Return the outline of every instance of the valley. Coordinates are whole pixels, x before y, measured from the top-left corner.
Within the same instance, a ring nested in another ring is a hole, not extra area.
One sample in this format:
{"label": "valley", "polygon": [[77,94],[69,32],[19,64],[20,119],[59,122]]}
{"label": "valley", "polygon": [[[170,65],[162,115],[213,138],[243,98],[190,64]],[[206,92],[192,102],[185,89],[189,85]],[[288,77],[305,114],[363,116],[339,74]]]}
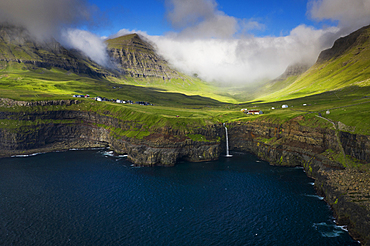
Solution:
{"label": "valley", "polygon": [[[45,45],[34,43],[25,30],[3,27],[0,31],[0,130],[1,144],[0,157],[79,148],[108,147],[120,154],[125,154],[132,163],[139,166],[173,166],[180,160],[199,162],[215,160],[225,153],[225,123],[229,130],[230,150],[250,152],[274,165],[291,166],[302,166],[308,175],[316,179],[315,186],[335,211],[339,223],[347,224],[352,236],[365,244],[370,242],[370,212],[370,200],[368,176],[370,167],[370,27],[367,26],[348,36],[338,40],[331,49],[322,52],[315,64],[309,68],[301,69],[273,81],[265,81],[259,88],[242,87],[242,89],[219,87],[195,77],[176,71],[162,58],[155,53],[155,48],[135,34],[108,40],[107,45],[114,66],[105,68],[75,50],[67,50],[55,42]],[[151,102],[154,106],[93,101],[95,96],[125,100]],[[263,111],[262,115],[248,115],[240,111],[246,109]],[[89,94],[91,98],[74,98],[73,94]]]}

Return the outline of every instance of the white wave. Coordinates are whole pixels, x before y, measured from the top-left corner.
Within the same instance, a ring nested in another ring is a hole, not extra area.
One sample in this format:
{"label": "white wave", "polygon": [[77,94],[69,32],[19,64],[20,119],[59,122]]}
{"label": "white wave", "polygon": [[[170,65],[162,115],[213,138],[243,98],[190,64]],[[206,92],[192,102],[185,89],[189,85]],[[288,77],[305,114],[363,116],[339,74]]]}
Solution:
{"label": "white wave", "polygon": [[320,223],[314,223],[313,226],[323,237],[330,237],[330,238],[339,236],[346,231],[348,231],[346,227],[347,226],[340,226],[329,224],[325,223],[327,222],[322,222]]}
{"label": "white wave", "polygon": [[341,226],[337,226],[336,224],[336,228],[338,228],[344,231],[348,232],[348,229],[346,225]]}
{"label": "white wave", "polygon": [[313,195],[305,194],[305,196],[310,197],[318,198],[319,200],[323,200],[324,198],[324,197],[316,195]]}
{"label": "white wave", "polygon": [[300,166],[296,166],[295,169],[304,169],[304,168]]}
{"label": "white wave", "polygon": [[10,157],[22,157],[20,158],[35,156],[40,154],[44,154],[44,152],[39,152],[41,153],[34,153],[26,155],[14,155]]}
{"label": "white wave", "polygon": [[107,156],[112,156],[113,158],[114,154],[114,151],[106,151],[102,152],[102,155]]}

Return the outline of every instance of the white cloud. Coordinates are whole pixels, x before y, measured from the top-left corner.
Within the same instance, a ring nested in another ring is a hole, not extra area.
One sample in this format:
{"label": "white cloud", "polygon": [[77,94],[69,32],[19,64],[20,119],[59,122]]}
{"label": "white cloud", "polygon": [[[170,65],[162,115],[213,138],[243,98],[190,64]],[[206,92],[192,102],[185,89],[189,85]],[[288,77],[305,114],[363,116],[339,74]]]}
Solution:
{"label": "white cloud", "polygon": [[301,25],[291,31],[288,36],[280,37],[265,37],[261,38],[253,37],[222,39],[214,39],[210,38],[204,39],[184,39],[180,37],[166,36],[146,36],[157,45],[158,52],[170,62],[174,67],[187,74],[196,74],[204,80],[236,84],[249,83],[263,79],[273,79],[283,73],[287,66],[296,63],[302,63],[313,64],[316,60],[318,55],[321,50],[328,47],[326,39],[339,30],[336,28],[331,28],[324,30],[316,30],[311,27]]}
{"label": "white cloud", "polygon": [[84,23],[85,24],[92,21],[94,14],[98,11],[92,6],[87,4],[86,0],[64,0],[60,1],[48,0],[0,0],[0,22],[6,22],[26,28],[32,35],[40,40],[52,37],[57,38],[62,27]]}
{"label": "white cloud", "polygon": [[68,48],[76,49],[82,52],[86,55],[91,59],[101,65],[110,67],[110,59],[107,52],[107,47],[102,38],[95,35],[90,32],[82,30],[76,29],[66,29],[62,32],[61,37],[62,43]]}
{"label": "white cloud", "polygon": [[312,18],[320,21],[326,19],[330,20],[339,21],[339,26],[348,30],[351,31],[355,30],[365,25],[370,25],[370,0],[311,0],[308,5],[308,12]]}

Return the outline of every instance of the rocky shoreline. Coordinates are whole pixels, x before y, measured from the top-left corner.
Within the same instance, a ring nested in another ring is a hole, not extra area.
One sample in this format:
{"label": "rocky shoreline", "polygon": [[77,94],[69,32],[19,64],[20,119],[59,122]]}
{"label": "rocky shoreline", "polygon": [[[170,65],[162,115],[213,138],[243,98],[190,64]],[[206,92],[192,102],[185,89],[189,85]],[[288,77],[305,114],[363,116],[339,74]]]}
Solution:
{"label": "rocky shoreline", "polygon": [[[370,178],[367,171],[356,168],[347,167],[322,153],[329,149],[335,152],[343,151],[348,155],[364,163],[370,163],[370,137],[335,131],[331,129],[313,128],[298,125],[300,119],[296,118],[281,125],[262,121],[244,122],[236,122],[228,124],[230,151],[242,151],[252,153],[273,165],[290,166],[301,166],[306,170],[307,175],[315,179],[315,187],[333,209],[338,223],[348,225],[348,229],[353,238],[360,241],[364,245],[370,245]],[[28,127],[24,126],[17,129],[0,128],[0,157],[8,157],[14,155],[22,155],[40,152],[47,152],[72,149],[81,149],[95,147],[109,147],[120,154],[127,154],[128,159],[136,165],[145,166],[152,166],[156,165],[169,166],[175,165],[177,161],[183,159],[193,162],[216,160],[225,150],[225,128],[221,125],[210,125],[193,131],[206,137],[210,141],[195,141],[186,136],[184,132],[167,127],[140,139],[118,136],[102,125],[123,129],[127,127],[124,122],[118,119],[89,112],[61,110],[32,113],[0,111],[0,120],[17,120],[26,121],[51,119],[67,121],[34,124]],[[71,101],[64,104],[74,104],[78,102]],[[10,103],[3,101],[3,105]]]}

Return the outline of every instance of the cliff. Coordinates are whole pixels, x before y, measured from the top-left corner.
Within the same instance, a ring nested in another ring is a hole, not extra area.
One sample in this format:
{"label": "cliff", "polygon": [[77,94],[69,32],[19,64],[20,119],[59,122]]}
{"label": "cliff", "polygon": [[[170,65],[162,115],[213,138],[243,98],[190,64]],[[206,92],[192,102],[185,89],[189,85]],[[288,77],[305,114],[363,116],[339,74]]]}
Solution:
{"label": "cliff", "polygon": [[[185,126],[176,125],[178,121],[167,120],[165,124],[155,126],[154,119],[148,127],[148,118],[159,118],[163,115],[156,110],[155,116],[143,115],[140,120],[130,118],[130,114],[140,114],[140,110],[127,112],[118,116],[113,111],[130,111],[125,107],[111,107],[112,112],[99,110],[99,106],[84,107],[80,101],[72,100],[37,101],[15,101],[8,99],[0,99],[0,157],[78,148],[109,147],[122,154],[127,154],[129,160],[136,165],[145,166],[161,165],[172,166],[182,159],[194,162],[216,160],[225,150],[225,130],[222,124],[213,124],[218,119],[214,118],[187,125],[186,122],[190,117],[184,120]],[[308,175],[316,179],[315,186],[319,193],[323,195],[336,214],[338,223],[347,224],[351,235],[366,245],[370,245],[370,172],[368,165],[370,161],[370,136],[346,132],[346,128],[339,125],[335,128],[316,127],[312,124],[303,125],[304,117],[301,116],[281,123],[261,119],[228,123],[229,137],[231,151],[245,151],[253,153],[274,165],[289,166],[302,166]],[[360,109],[360,99],[363,107],[367,97],[369,66],[370,25],[336,41],[332,48],[321,53],[317,63],[306,72],[307,67],[302,65],[289,67],[279,79],[268,84],[258,92],[276,93],[268,96],[266,100],[288,99],[296,94],[300,97],[336,90],[341,86],[364,85],[356,89],[336,91],[335,97],[326,97],[328,107],[332,108],[337,103],[344,106],[347,95],[357,95],[349,99],[346,104],[359,107],[347,108],[347,116],[351,113],[361,121],[366,121],[368,108]],[[109,71],[93,62],[76,51],[66,49],[53,39],[46,42],[36,42],[25,29],[12,26],[1,25],[0,30],[0,68],[5,70],[12,66],[17,69],[58,68],[92,77],[116,76]],[[112,58],[116,60],[123,72],[136,79],[131,79],[135,83],[141,82],[141,78],[154,78],[159,80],[182,79],[181,74],[170,68],[167,62],[155,53],[155,47],[135,33],[113,39],[107,40],[108,51]],[[18,92],[17,79],[9,80],[4,78],[5,92],[14,87],[13,92]],[[77,80],[75,85],[66,88],[67,94],[74,92],[85,93]],[[111,93],[116,85],[109,84],[109,90],[101,92],[116,98],[119,94]],[[171,94],[162,95],[159,100],[167,100]],[[34,91],[36,87],[30,85],[26,91]],[[95,83],[85,92],[90,93],[90,88],[98,88]],[[188,84],[195,93],[198,87]],[[128,92],[133,94],[132,87],[126,87]],[[200,92],[206,89],[199,87]],[[64,83],[57,87],[62,88]]]}
{"label": "cliff", "polygon": [[315,179],[315,187],[333,209],[338,223],[342,225],[348,225],[349,233],[364,245],[370,245],[370,183],[369,170],[349,166],[336,161],[330,153],[343,153],[349,157],[357,160],[358,166],[370,162],[370,136],[357,135],[329,129],[305,127],[299,124],[301,116],[280,125],[262,121],[258,122],[236,123],[230,125],[230,147],[234,150],[251,152],[273,165],[288,166],[302,166],[307,175]]}
{"label": "cliff", "polygon": [[171,68],[165,60],[156,53],[154,46],[137,34],[131,34],[112,39],[107,40],[108,50],[109,54],[119,65],[124,72],[132,77],[141,78],[145,78],[149,77],[160,78],[164,80],[169,80],[173,78],[181,78],[180,74],[175,70]]}
{"label": "cliff", "polygon": [[[206,141],[196,141],[188,137],[187,130],[181,130],[168,126],[159,128],[155,131],[141,138],[130,137],[117,134],[113,129],[130,130],[134,123],[137,130],[144,129],[144,125],[115,118],[107,113],[103,115],[95,112],[79,110],[52,110],[26,111],[27,108],[64,105],[68,107],[78,104],[78,101],[70,100],[47,102],[18,102],[10,100],[2,100],[0,104],[3,109],[0,114],[0,157],[22,154],[60,150],[65,150],[73,148],[110,147],[119,153],[128,155],[128,159],[136,165],[151,166],[155,165],[172,166],[180,159],[197,162],[217,159],[225,150],[225,128],[220,124],[210,125],[200,128],[193,129],[192,133],[202,135]],[[323,195],[333,209],[340,224],[346,224],[352,236],[366,245],[370,245],[370,178],[368,174],[369,170],[361,169],[361,163],[370,163],[370,136],[358,135],[328,128],[308,127],[301,124],[302,116],[280,124],[259,120],[244,122],[235,122],[227,125],[229,134],[229,143],[231,151],[245,151],[253,153],[274,165],[289,166],[302,166],[308,175],[316,180],[315,186],[319,193]],[[347,165],[345,161],[339,162],[337,157],[343,155],[349,156],[358,163],[359,168]],[[4,110],[19,106],[18,110]]]}
{"label": "cliff", "polygon": [[[221,150],[219,142],[215,139],[203,142],[195,141],[188,137],[183,132],[166,127],[159,129],[155,132],[146,136],[141,139],[118,135],[110,129],[117,129],[130,131],[133,124],[135,128],[141,130],[144,126],[133,122],[129,122],[92,112],[68,110],[55,110],[57,111],[33,112],[29,113],[23,112],[0,112],[0,121],[2,121],[0,127],[0,157],[39,152],[46,152],[58,150],[67,150],[72,148],[109,147],[113,148],[116,152],[128,155],[128,159],[137,165],[144,166],[152,166],[156,165],[173,166],[179,159],[183,159],[194,162],[210,160],[214,160],[218,158]],[[51,105],[55,106],[60,105],[70,105],[78,103],[78,101],[70,100],[60,101],[60,104],[51,102],[47,103],[35,102],[17,102],[10,100],[2,100],[3,105],[10,107],[17,105],[26,107]],[[8,121],[12,123],[4,125]]]}

